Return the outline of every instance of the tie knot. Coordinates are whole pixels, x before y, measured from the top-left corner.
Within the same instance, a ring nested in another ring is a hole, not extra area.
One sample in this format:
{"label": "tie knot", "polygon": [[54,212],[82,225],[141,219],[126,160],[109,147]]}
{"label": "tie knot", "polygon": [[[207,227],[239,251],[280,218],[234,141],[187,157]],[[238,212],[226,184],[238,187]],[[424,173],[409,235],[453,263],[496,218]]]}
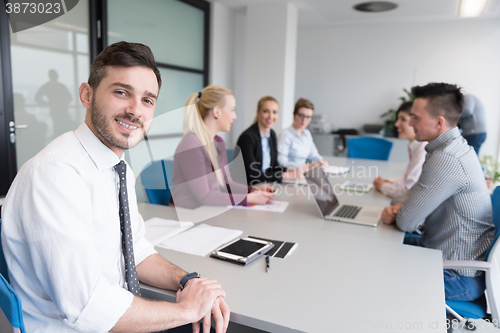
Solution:
{"label": "tie knot", "polygon": [[115,165],[115,169],[118,174],[123,174],[121,173],[125,174],[126,170],[126,165],[124,161],[122,160],[117,164]]}

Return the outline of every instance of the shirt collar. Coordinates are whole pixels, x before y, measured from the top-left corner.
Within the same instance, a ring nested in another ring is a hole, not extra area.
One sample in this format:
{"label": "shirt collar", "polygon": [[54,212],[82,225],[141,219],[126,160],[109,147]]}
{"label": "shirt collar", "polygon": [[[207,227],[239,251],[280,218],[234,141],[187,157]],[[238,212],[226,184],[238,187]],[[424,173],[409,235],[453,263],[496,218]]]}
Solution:
{"label": "shirt collar", "polygon": [[412,151],[416,150],[421,144],[427,144],[427,142],[425,141],[419,142],[421,141],[413,140],[412,142],[408,144],[408,148]]}
{"label": "shirt collar", "polygon": [[120,159],[115,153],[102,143],[102,141],[98,138],[95,135],[90,129],[84,121],[74,133],[96,166],[99,171],[111,168],[120,162],[123,157]]}
{"label": "shirt collar", "polygon": [[271,138],[270,137],[270,135],[271,131],[269,131],[267,135],[264,137],[262,136],[262,132],[261,134],[260,131],[259,132],[261,139],[265,139],[263,138],[267,139]]}
{"label": "shirt collar", "polygon": [[448,143],[461,136],[460,132],[458,128],[459,127],[454,127],[438,136],[437,138],[428,143],[426,147],[425,148],[428,153],[432,153],[434,151],[439,148],[447,145]]}

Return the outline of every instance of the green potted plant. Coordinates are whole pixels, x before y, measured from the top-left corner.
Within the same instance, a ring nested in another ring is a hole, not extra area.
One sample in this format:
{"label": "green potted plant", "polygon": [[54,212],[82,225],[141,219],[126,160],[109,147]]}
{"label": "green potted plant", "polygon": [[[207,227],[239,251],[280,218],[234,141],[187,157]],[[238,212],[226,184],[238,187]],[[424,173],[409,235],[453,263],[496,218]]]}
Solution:
{"label": "green potted plant", "polygon": [[[384,118],[386,118],[385,123],[383,130],[384,136],[392,136],[392,137],[396,136],[396,132],[394,126],[395,123],[397,119],[396,118],[396,114],[397,110],[395,109],[390,109],[390,110],[384,113],[379,117]],[[406,96],[402,96],[398,99],[402,102],[400,104],[411,101],[414,101],[415,98],[411,92],[404,88],[403,90],[406,94]]]}
{"label": "green potted plant", "polygon": [[483,168],[484,174],[488,187],[489,188],[496,186],[500,180],[500,164],[498,160],[494,157],[490,155],[485,156],[481,157],[480,161]]}

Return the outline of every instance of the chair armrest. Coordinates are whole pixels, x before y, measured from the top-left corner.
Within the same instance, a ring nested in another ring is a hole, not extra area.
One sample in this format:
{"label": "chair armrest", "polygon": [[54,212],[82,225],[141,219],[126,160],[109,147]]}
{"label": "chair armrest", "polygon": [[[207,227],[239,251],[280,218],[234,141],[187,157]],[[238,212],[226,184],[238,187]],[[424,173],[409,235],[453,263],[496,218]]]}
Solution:
{"label": "chair armrest", "polygon": [[483,261],[460,261],[448,260],[444,260],[443,263],[443,268],[446,269],[471,269],[484,271],[488,271],[491,266],[491,263]]}

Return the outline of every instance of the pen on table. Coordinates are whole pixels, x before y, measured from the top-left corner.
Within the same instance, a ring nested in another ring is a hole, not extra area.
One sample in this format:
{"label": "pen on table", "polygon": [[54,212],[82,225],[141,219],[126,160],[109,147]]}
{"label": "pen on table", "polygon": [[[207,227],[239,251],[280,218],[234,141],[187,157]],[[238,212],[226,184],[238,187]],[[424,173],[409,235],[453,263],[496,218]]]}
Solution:
{"label": "pen on table", "polygon": [[269,272],[270,266],[270,261],[269,256],[266,256],[266,272]]}

